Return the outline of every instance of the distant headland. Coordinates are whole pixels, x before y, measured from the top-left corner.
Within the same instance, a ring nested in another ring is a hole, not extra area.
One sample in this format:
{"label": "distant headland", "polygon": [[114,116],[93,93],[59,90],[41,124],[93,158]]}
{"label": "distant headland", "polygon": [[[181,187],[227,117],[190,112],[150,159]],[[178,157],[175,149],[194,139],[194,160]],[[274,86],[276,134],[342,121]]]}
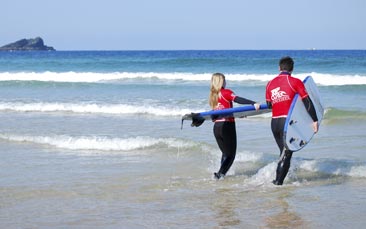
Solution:
{"label": "distant headland", "polygon": [[37,37],[33,39],[22,39],[17,41],[13,43],[8,44],[1,47],[0,46],[0,51],[55,51],[55,49],[53,47],[44,45],[44,42],[42,38],[38,37]]}

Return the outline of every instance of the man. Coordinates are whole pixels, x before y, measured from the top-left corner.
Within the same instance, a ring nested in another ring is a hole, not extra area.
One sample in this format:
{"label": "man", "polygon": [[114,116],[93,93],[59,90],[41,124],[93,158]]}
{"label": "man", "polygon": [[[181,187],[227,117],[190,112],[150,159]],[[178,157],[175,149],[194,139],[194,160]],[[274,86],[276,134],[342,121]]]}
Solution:
{"label": "man", "polygon": [[284,130],[285,122],[294,96],[298,93],[302,100],[307,110],[313,121],[313,129],[315,133],[318,131],[318,120],[315,109],[302,81],[291,76],[294,66],[294,62],[292,58],[287,56],[282,58],[279,63],[280,74],[272,80],[268,82],[266,89],[266,101],[269,108],[272,108],[272,114],[271,129],[276,142],[280,150],[280,160],[279,160],[276,172],[276,179],[272,182],[276,185],[282,185],[290,167],[290,163],[293,151],[285,149]]}

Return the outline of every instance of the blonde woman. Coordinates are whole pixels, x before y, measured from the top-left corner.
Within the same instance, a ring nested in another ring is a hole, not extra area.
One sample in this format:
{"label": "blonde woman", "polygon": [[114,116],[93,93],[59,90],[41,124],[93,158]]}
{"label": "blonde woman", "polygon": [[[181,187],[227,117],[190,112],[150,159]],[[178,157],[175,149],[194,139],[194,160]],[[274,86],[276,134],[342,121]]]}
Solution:
{"label": "blonde woman", "polygon": [[[214,177],[217,179],[223,178],[233,163],[236,155],[237,142],[235,121],[235,117],[222,117],[213,121],[215,122],[213,130],[215,138],[220,149],[222,153],[221,164],[219,171],[214,173]],[[235,95],[233,91],[229,89],[225,88],[226,84],[225,76],[221,73],[216,73],[212,75],[211,82],[211,88],[209,98],[209,103],[212,109],[217,110],[225,109],[233,107],[233,102],[241,104],[251,104],[255,106],[256,110],[259,110],[259,104],[251,100]]]}

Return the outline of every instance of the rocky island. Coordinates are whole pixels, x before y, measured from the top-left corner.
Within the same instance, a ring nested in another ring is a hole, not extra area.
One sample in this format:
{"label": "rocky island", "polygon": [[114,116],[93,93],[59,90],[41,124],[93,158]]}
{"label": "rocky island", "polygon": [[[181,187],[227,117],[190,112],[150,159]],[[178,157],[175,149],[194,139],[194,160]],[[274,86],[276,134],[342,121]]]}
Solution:
{"label": "rocky island", "polygon": [[44,42],[42,38],[38,37],[37,37],[33,39],[22,39],[13,43],[8,44],[4,46],[0,47],[0,51],[54,51],[56,50],[52,47],[44,45]]}

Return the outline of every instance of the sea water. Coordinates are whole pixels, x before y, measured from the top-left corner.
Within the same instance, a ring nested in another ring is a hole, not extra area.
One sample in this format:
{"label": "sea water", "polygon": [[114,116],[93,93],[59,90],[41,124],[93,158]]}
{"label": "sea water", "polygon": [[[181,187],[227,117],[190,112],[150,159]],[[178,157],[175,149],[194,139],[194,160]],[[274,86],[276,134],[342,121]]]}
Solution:
{"label": "sea water", "polygon": [[[245,51],[67,51],[45,52],[0,52],[0,228],[6,228],[363,228],[365,223],[366,201],[366,50]],[[318,85],[326,111],[319,132],[305,148],[294,154],[291,167],[283,186],[274,186],[271,182],[274,178],[279,152],[270,129],[270,114],[237,119],[238,149],[236,159],[226,178],[217,182],[212,175],[219,169],[221,154],[212,134],[213,122],[207,121],[196,129],[186,120],[181,130],[181,116],[187,113],[209,110],[208,99],[210,79],[213,72],[223,72],[227,78],[227,86],[240,96],[263,103],[266,83],[278,74],[278,60],[287,54],[295,59],[294,76],[302,80],[310,74]]]}

